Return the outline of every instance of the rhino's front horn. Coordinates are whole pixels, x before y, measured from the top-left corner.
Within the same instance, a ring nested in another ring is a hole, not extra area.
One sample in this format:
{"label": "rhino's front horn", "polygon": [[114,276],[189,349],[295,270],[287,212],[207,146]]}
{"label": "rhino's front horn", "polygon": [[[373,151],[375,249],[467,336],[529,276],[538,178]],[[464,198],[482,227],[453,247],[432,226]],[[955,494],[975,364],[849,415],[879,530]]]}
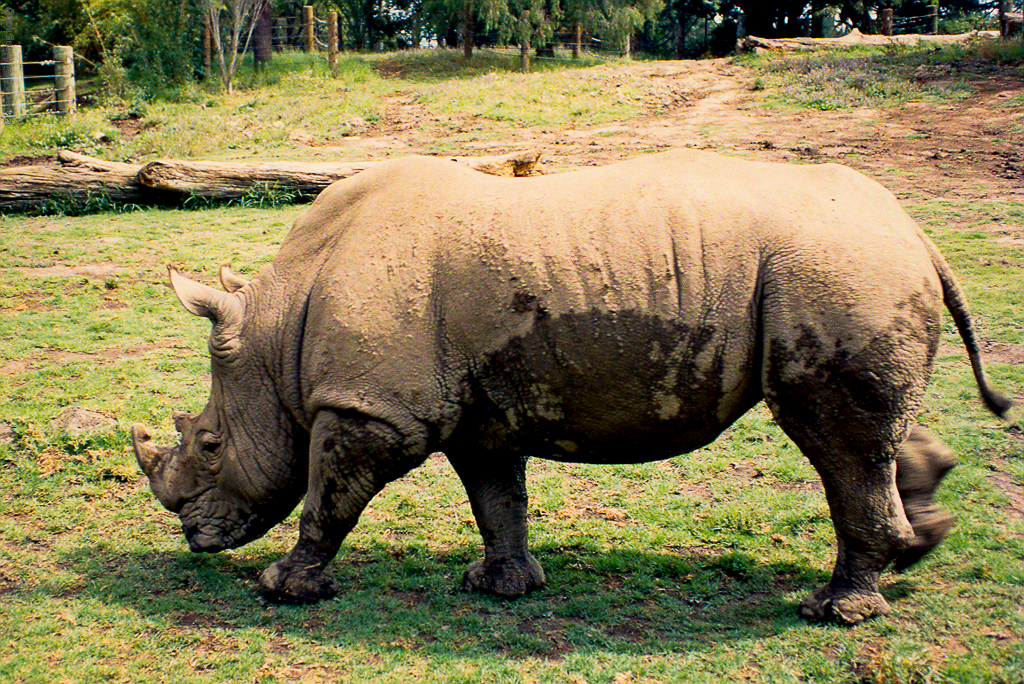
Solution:
{"label": "rhino's front horn", "polygon": [[137,423],[132,426],[131,433],[132,444],[138,464],[145,474],[152,480],[159,475],[167,458],[172,450],[154,443],[146,427]]}
{"label": "rhino's front horn", "polygon": [[249,281],[236,274],[232,271],[230,262],[225,262],[220,266],[219,273],[219,278],[224,290],[230,293],[236,292],[249,284]]}
{"label": "rhino's front horn", "polygon": [[193,281],[180,274],[175,268],[168,266],[171,285],[181,302],[190,313],[208,318],[216,325],[227,327],[241,323],[243,316],[243,305],[241,299],[233,293],[219,291],[204,284]]}

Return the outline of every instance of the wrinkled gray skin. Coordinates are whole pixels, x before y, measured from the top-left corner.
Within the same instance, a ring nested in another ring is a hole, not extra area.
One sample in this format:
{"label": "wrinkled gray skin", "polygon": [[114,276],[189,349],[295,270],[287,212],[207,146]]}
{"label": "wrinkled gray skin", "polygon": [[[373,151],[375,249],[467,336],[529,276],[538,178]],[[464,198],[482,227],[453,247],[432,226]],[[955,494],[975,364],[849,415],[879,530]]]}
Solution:
{"label": "wrinkled gray skin", "polygon": [[211,319],[212,391],[201,414],[175,414],[182,442],[172,449],[155,445],[142,425],[132,428],[136,455],[161,503],[179,515],[192,550],[214,551],[245,544],[283,519],[305,494],[298,543],[259,578],[266,595],[277,601],[308,603],[337,592],[329,564],[372,496],[437,450],[445,453],[466,486],[486,552],[464,575],[468,587],[513,598],[545,584],[545,575],[527,548],[527,498],[523,472],[528,455],[575,462],[632,463],[668,458],[706,445],[761,399],[821,475],[837,535],[838,553],[832,580],[805,599],[800,610],[807,618],[855,623],[889,609],[876,586],[883,568],[910,565],[946,535],[953,518],[933,504],[932,493],[953,459],[938,440],[913,423],[932,369],[945,302],[962,334],[985,401],[1000,414],[1010,405],[986,385],[964,298],[942,257],[886,190],[845,167],[770,165],[682,151],[569,174],[519,179],[492,178],[448,161],[404,158],[335,183],[299,218],[275,260],[250,283],[222,269],[224,293],[171,272],[172,285],[189,312]]}

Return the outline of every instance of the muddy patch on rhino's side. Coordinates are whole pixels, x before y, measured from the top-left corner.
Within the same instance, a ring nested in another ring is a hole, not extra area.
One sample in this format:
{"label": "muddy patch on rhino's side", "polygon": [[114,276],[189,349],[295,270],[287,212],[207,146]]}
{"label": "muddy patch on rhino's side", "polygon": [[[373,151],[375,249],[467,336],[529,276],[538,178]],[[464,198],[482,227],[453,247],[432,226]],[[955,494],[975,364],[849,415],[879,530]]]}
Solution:
{"label": "muddy patch on rhino's side", "polygon": [[505,435],[529,433],[536,436],[532,443],[514,445],[524,452],[572,462],[607,463],[636,463],[652,461],[691,451],[712,442],[732,420],[754,402],[756,389],[749,381],[750,349],[737,349],[734,366],[748,372],[734,372],[741,384],[730,390],[732,397],[728,404],[724,383],[728,333],[709,324],[696,327],[630,311],[553,314],[538,303],[535,325],[527,334],[511,339],[506,346],[490,354],[474,379],[479,388],[481,417],[474,424],[500,423],[491,431]]}

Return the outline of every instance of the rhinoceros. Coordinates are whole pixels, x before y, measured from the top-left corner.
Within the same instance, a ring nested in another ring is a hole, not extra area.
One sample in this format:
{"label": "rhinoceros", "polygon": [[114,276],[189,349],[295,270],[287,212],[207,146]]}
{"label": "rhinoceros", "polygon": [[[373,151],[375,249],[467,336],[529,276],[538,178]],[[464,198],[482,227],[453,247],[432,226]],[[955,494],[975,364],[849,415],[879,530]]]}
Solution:
{"label": "rhinoceros", "polygon": [[192,551],[216,551],[246,544],[282,520],[305,495],[297,544],[260,575],[260,586],[272,601],[312,602],[337,593],[330,563],[373,495],[438,451],[445,454],[466,488],[485,552],[464,574],[465,587],[514,598],[546,584],[545,573],[527,548],[527,456],[575,462],[623,464],[670,458],[707,445],[760,400],[821,476],[838,542],[832,579],[801,602],[804,617],[852,624],[889,611],[877,585],[883,569],[910,565],[943,539],[953,520],[931,497],[953,459],[945,446],[915,422],[936,356],[944,304],[963,338],[981,395],[990,410],[1004,415],[1011,403],[987,384],[964,295],[936,247],[881,185],[842,165],[773,165],[684,150],[568,173],[516,179],[487,176],[447,160],[419,157],[400,158],[333,184],[296,220],[278,255],[249,282],[222,266],[223,291],[191,280],[169,266],[171,285],[188,312],[211,319],[212,387],[208,404],[199,414],[174,413],[180,443],[173,448],[156,445],[142,424],[131,429],[135,453],[159,502],[178,515]]}

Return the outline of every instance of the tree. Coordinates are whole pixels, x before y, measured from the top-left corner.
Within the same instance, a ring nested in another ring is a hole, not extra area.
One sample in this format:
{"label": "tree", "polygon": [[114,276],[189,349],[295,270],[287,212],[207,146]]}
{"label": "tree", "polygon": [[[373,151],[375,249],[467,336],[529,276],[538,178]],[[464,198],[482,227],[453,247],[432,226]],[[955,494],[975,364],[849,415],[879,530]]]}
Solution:
{"label": "tree", "polygon": [[261,2],[262,6],[255,11],[255,16],[253,33],[254,39],[254,68],[258,69],[265,66],[271,62],[273,51],[272,24],[273,18],[271,2]]}
{"label": "tree", "polygon": [[613,40],[619,44],[621,56],[628,57],[632,54],[632,38],[635,32],[646,22],[655,18],[664,6],[664,0],[604,0],[604,14],[606,22],[606,28]]}
{"label": "tree", "polygon": [[[205,16],[206,24],[220,68],[220,77],[226,91],[229,95],[234,92],[233,84],[238,65],[238,44],[245,33],[245,45],[241,52],[248,50],[257,13],[262,11],[263,5],[268,0],[200,0]],[[225,37],[228,44],[227,48],[231,57],[225,60],[224,49]],[[227,23],[221,26],[221,16],[227,18]]]}
{"label": "tree", "polygon": [[532,45],[536,45],[549,39],[553,32],[551,20],[543,0],[506,0],[507,4],[503,4],[495,14],[501,23],[499,25],[503,35],[513,37],[520,47],[520,66],[523,71],[529,71],[530,65],[530,57],[529,52]]}
{"label": "tree", "polygon": [[563,9],[563,16],[569,22],[569,26],[572,36],[572,56],[574,60],[579,59],[582,47],[582,34],[584,30],[597,31],[601,25],[603,16],[601,10],[600,0],[564,0]]}
{"label": "tree", "polygon": [[[674,59],[681,59],[687,54],[686,45],[686,40],[692,29],[702,20],[706,22],[719,16],[720,4],[717,0],[668,0],[661,15],[660,35],[656,34],[655,39],[662,53],[668,52],[663,46],[671,45],[671,53]],[[708,46],[702,45],[705,50]]]}

